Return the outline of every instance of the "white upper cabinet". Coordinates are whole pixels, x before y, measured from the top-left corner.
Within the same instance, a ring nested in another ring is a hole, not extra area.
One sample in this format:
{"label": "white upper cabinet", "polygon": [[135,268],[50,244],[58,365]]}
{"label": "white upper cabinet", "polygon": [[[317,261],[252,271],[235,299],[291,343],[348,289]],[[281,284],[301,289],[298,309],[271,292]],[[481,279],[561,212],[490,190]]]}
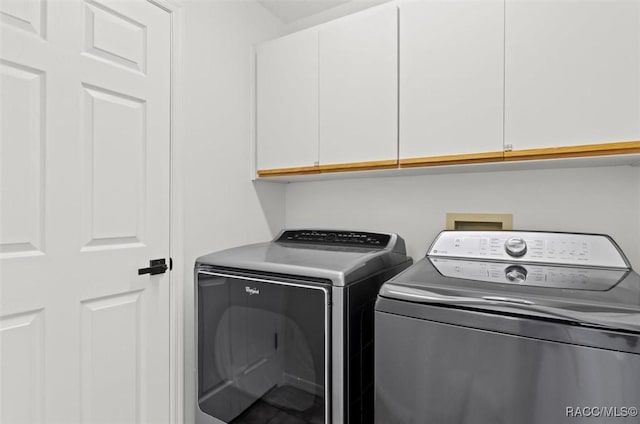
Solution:
{"label": "white upper cabinet", "polygon": [[640,140],[640,0],[577,1],[573,0],[531,1],[506,0],[505,145],[511,145],[514,151],[554,147]]}
{"label": "white upper cabinet", "polygon": [[331,22],[320,27],[319,40],[319,141],[319,158],[321,166],[335,164],[397,160],[398,136],[398,103],[397,52],[398,30],[397,7],[393,5],[383,5]]}
{"label": "white upper cabinet", "polygon": [[406,163],[402,159],[490,153],[486,157],[502,157],[503,142],[504,48],[504,2],[492,0],[440,1],[425,0],[417,2],[400,3],[400,163]]}
{"label": "white upper cabinet", "polygon": [[317,28],[296,33],[262,44],[257,49],[257,95],[257,170],[309,167],[317,166],[318,156],[318,35]]}
{"label": "white upper cabinet", "polygon": [[640,0],[401,0],[359,12],[261,45],[257,50],[257,167],[259,176],[468,163],[504,160],[523,160],[597,155],[640,154]]}

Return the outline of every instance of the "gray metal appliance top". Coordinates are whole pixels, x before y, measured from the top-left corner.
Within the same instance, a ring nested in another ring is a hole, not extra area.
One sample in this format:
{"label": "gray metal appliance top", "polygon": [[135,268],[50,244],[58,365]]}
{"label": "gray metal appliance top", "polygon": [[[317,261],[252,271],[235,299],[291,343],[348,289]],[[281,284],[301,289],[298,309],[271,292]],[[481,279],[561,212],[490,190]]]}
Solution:
{"label": "gray metal appliance top", "polygon": [[377,233],[347,230],[287,229],[280,232],[273,241],[242,246],[225,250],[200,257],[196,262],[196,268],[228,268],[328,280],[334,285],[344,286],[381,271],[412,260],[406,254],[405,241],[395,233]]}
{"label": "gray metal appliance top", "polygon": [[506,313],[568,321],[581,325],[604,327],[640,333],[640,276],[631,269],[629,263],[613,240],[603,235],[539,232],[503,231],[472,232],[458,231],[444,231],[434,241],[427,256],[410,268],[389,281],[381,288],[380,297],[436,305]]}

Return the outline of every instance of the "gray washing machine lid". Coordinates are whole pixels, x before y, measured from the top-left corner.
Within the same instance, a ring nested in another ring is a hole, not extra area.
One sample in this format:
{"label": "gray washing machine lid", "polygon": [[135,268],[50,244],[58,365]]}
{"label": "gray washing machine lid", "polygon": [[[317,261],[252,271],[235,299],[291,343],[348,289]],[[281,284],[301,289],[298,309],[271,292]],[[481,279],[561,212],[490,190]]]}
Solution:
{"label": "gray washing machine lid", "polygon": [[344,286],[376,273],[412,260],[406,254],[404,239],[394,233],[374,233],[361,231],[289,229],[281,231],[273,241],[242,246],[225,250],[200,257],[196,262],[196,267],[219,267],[328,280],[335,286]]}
{"label": "gray washing machine lid", "polygon": [[[640,276],[628,266],[628,262],[613,240],[607,236],[578,234],[510,231],[498,232],[470,232],[448,231],[440,234],[431,247],[428,256],[382,286],[379,296],[409,302],[561,320],[581,325],[593,326],[640,333]],[[518,251],[514,257],[507,251],[514,247]]]}

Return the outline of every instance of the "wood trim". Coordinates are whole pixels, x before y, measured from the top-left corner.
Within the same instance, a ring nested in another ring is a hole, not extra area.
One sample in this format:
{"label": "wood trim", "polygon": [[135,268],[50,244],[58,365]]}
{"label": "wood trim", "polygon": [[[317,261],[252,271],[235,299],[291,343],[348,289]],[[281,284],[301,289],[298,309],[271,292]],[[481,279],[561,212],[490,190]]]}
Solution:
{"label": "wood trim", "polygon": [[626,141],[607,143],[523,150],[490,152],[456,155],[437,156],[391,160],[332,164],[316,166],[258,170],[258,177],[267,177],[301,175],[338,172],[407,168],[440,166],[466,164],[545,159],[552,159],[629,154],[640,154],[640,141]]}
{"label": "wood trim", "polygon": [[258,170],[257,173],[259,178],[266,177],[285,176],[298,175],[303,175],[336,172],[357,171],[387,169],[394,169],[398,167],[398,160],[385,160],[383,161],[375,161],[333,164],[317,166],[270,169]]}
{"label": "wood trim", "polygon": [[577,157],[598,156],[628,154],[635,154],[640,153],[640,141],[627,141],[625,142],[618,142],[597,144],[560,147],[507,151],[504,152],[504,161],[566,158]]}
{"label": "wood trim", "polygon": [[336,164],[320,165],[319,169],[321,173],[338,172],[371,170],[388,169],[393,169],[398,167],[398,160],[392,160],[372,161],[366,162],[344,163]]}
{"label": "wood trim", "polygon": [[437,156],[414,158],[400,159],[399,163],[401,168],[436,166],[449,165],[491,162],[502,161],[503,159],[504,152],[500,151],[495,152],[488,152],[468,154],[454,155]]}
{"label": "wood trim", "polygon": [[297,175],[316,174],[320,173],[319,166],[308,166],[306,167],[294,167],[288,168],[266,169],[257,171],[258,177],[273,177],[278,176]]}

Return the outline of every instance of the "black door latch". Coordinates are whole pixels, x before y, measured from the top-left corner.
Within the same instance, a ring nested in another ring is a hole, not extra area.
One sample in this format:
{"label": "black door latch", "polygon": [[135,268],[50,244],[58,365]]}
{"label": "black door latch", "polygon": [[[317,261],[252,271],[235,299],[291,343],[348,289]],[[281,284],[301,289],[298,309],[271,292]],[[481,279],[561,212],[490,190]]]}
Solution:
{"label": "black door latch", "polygon": [[153,275],[165,273],[169,269],[164,258],[160,259],[150,260],[150,266],[146,268],[142,268],[138,269],[138,275],[148,274]]}

